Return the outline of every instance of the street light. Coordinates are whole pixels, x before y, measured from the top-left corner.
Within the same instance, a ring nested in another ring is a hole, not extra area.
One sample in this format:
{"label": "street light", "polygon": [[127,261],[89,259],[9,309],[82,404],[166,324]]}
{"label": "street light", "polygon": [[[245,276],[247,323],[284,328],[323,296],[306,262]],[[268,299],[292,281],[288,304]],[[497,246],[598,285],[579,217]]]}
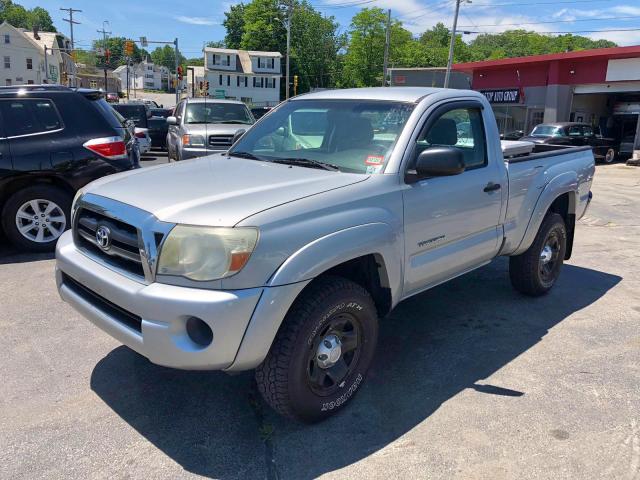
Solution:
{"label": "street light", "polygon": [[285,78],[286,84],[285,95],[285,99],[289,99],[290,88],[289,84],[290,68],[290,45],[291,23],[292,12],[293,8],[293,4],[292,0],[288,0],[287,9],[287,13],[286,22],[279,18],[275,17],[274,16],[274,20],[280,21],[283,25],[286,30],[287,34],[286,43],[286,73]]}

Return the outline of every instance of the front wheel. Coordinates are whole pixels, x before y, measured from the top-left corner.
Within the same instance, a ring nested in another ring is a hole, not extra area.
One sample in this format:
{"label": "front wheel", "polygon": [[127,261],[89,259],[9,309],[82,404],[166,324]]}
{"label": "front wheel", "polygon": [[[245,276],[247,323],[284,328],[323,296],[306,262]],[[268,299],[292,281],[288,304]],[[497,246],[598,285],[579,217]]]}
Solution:
{"label": "front wheel", "polygon": [[267,357],[257,369],[255,375],[258,388],[267,403],[282,415],[307,422],[315,422],[331,416],[347,404],[361,387],[373,358],[378,334],[378,324],[376,308],[368,292],[358,284],[340,277],[327,276],[317,279],[305,289],[295,302],[286,316]]}
{"label": "front wheel", "polygon": [[606,153],[604,157],[604,163],[608,164],[613,163],[616,157],[616,152],[613,148],[609,148]]}
{"label": "front wheel", "polygon": [[532,296],[539,296],[545,294],[552,288],[560,274],[566,250],[567,236],[566,226],[562,217],[555,213],[547,213],[532,244],[523,254],[510,257],[509,271],[511,283],[515,289],[524,294]]}

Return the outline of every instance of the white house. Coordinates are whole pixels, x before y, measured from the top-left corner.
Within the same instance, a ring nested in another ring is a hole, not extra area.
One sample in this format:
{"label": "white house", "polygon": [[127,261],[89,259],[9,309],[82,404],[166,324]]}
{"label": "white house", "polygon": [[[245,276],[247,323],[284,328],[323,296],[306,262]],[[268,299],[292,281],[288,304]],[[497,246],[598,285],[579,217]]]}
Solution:
{"label": "white house", "polygon": [[118,67],[112,72],[120,78],[123,90],[127,89],[127,75],[128,77],[128,83],[130,90],[158,90],[169,91],[169,87],[172,79],[172,76],[168,68],[163,66],[155,64],[148,58],[137,64],[128,67],[124,65]]}
{"label": "white house", "polygon": [[282,56],[279,52],[251,51],[216,48],[204,48],[204,59],[205,77],[209,84],[208,94],[213,97],[240,100],[248,104],[259,106],[273,106],[279,104],[280,98],[281,60]]}
{"label": "white house", "polygon": [[[11,85],[53,83],[73,85],[76,72],[76,67],[70,54],[71,50],[70,42],[67,37],[59,33],[49,32],[31,31],[14,27],[7,22],[3,22],[0,26],[0,85]],[[45,59],[45,46],[46,48],[46,62]]]}

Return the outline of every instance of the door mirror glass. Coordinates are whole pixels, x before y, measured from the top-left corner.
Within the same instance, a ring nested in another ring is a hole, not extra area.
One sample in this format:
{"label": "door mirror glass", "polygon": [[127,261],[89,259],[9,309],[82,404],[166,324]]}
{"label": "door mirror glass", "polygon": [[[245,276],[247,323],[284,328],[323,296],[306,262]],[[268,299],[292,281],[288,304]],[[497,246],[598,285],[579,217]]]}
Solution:
{"label": "door mirror glass", "polygon": [[464,172],[465,168],[464,156],[461,150],[455,147],[435,147],[429,148],[420,153],[416,161],[416,174],[418,178],[459,175]]}
{"label": "door mirror glass", "polygon": [[166,118],[166,121],[168,125],[177,125],[178,122],[176,117],[174,116],[170,116]]}

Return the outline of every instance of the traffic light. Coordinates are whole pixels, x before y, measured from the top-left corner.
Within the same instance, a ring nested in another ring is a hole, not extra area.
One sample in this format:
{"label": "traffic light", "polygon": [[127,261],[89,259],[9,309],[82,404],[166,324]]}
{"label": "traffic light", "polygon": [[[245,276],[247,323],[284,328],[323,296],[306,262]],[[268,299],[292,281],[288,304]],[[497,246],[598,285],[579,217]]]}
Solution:
{"label": "traffic light", "polygon": [[202,91],[203,87],[203,82],[201,81],[199,81],[199,90]]}
{"label": "traffic light", "polygon": [[298,79],[298,75],[294,75],[293,79],[294,95],[294,96],[297,95]]}
{"label": "traffic light", "polygon": [[208,80],[204,82],[204,87],[206,92],[210,91],[209,90],[209,82]]}
{"label": "traffic light", "polygon": [[183,79],[183,73],[182,66],[178,66],[177,71],[179,81]]}
{"label": "traffic light", "polygon": [[125,48],[124,48],[126,57],[127,56],[131,56],[133,54],[134,48],[134,44],[132,41],[128,40],[125,43]]}

